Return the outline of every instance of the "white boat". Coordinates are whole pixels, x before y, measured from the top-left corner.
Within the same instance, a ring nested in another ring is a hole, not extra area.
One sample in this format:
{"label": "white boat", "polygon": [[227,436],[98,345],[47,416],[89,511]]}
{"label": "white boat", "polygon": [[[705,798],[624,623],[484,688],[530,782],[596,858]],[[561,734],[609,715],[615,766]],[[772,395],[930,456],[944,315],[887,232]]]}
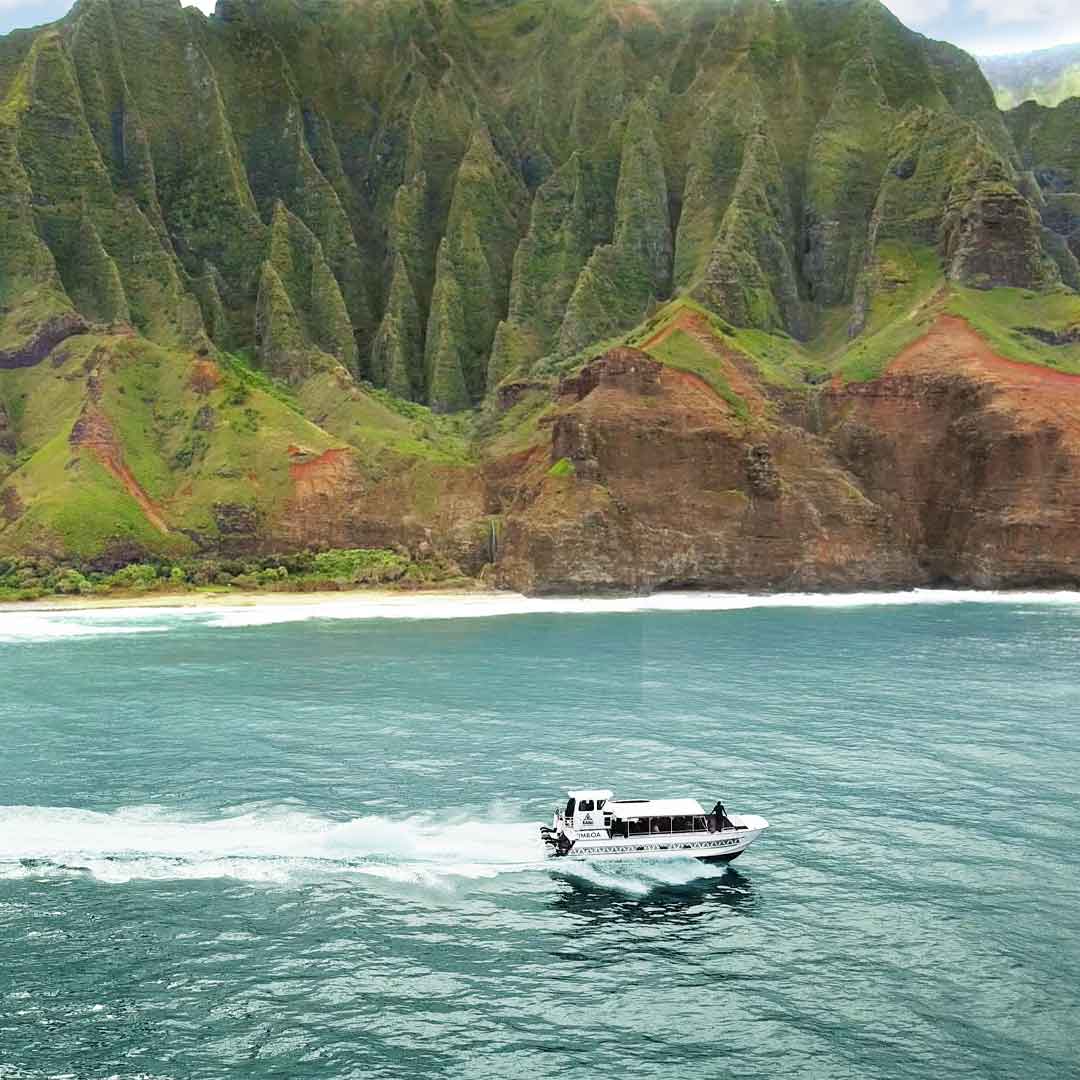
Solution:
{"label": "white boat", "polygon": [[556,810],[550,827],[541,825],[541,834],[551,857],[575,860],[618,861],[634,859],[681,858],[689,857],[710,862],[728,862],[738,857],[769,826],[765,818],[756,815],[728,813],[719,801],[709,813],[694,799],[627,800],[615,798],[611,790],[570,790],[565,808]]}

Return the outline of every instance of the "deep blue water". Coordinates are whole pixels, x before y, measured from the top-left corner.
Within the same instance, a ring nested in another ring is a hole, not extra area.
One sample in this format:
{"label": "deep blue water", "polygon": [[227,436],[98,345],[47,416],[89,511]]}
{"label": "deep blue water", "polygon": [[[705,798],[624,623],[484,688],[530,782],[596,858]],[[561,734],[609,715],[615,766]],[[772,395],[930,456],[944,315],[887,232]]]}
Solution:
{"label": "deep blue water", "polygon": [[[696,598],[673,598],[662,611],[543,613],[436,620],[314,619],[295,609],[255,613],[0,614],[0,1079],[325,1077],[582,1078],[1061,1078],[1080,1074],[1080,599],[1018,597],[1007,602],[799,606],[695,611]],[[561,873],[542,863],[535,827],[573,785],[611,786],[623,797],[690,795],[768,817],[771,830],[730,869],[681,862]]]}

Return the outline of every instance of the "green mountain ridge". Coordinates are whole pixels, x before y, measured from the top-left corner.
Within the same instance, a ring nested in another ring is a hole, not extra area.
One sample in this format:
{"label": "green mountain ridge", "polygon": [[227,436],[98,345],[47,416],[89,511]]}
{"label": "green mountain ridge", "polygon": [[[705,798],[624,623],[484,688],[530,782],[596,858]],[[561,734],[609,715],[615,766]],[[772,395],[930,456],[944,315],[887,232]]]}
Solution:
{"label": "green mountain ridge", "polygon": [[[697,309],[718,325],[766,383],[805,397],[826,377],[871,378],[942,309],[959,310],[1007,356],[1071,369],[1073,348],[1020,334],[991,298],[1004,289],[1038,298],[1035,330],[1053,336],[1080,322],[1080,206],[1073,158],[1080,122],[1069,108],[1001,114],[974,59],[909,31],[876,0],[394,0],[221,0],[212,18],[172,0],[83,0],[57,25],[0,38],[0,548],[117,561],[140,554],[321,545],[431,547],[476,563],[503,508],[484,470],[501,448],[533,446],[545,394],[605,345],[646,340],[646,328]],[[673,352],[695,371],[711,364],[693,334]]]}

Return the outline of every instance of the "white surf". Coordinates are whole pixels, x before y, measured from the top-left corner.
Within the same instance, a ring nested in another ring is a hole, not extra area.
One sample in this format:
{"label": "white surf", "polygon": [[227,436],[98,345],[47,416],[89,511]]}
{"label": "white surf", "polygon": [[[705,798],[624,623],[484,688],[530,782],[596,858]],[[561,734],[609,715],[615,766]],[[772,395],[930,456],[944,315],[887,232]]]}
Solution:
{"label": "white surf", "polygon": [[0,644],[50,642],[74,638],[151,633],[201,626],[224,631],[314,620],[445,620],[557,614],[563,615],[632,614],[648,612],[730,612],[757,609],[813,609],[837,611],[856,608],[925,605],[994,604],[1034,607],[1080,607],[1080,591],[1032,591],[1020,592],[917,589],[897,592],[747,594],[698,592],[660,593],[648,596],[587,598],[579,597],[527,597],[516,594],[415,595],[325,598],[310,601],[272,596],[258,604],[186,609],[163,607],[115,608],[91,611],[68,610],[0,611]]}

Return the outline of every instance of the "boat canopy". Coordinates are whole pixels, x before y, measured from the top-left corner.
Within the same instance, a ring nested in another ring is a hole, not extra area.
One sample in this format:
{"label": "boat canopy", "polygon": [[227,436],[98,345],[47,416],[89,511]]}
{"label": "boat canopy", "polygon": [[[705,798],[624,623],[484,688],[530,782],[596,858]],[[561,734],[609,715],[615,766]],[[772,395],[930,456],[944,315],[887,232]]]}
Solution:
{"label": "boat canopy", "polygon": [[690,816],[704,815],[706,813],[696,799],[662,799],[660,800],[641,800],[608,802],[604,809],[621,819],[628,819],[646,817]]}
{"label": "boat canopy", "polygon": [[579,802],[582,800],[609,800],[613,797],[613,792],[609,790],[597,789],[583,789],[579,790],[567,790],[568,797]]}

